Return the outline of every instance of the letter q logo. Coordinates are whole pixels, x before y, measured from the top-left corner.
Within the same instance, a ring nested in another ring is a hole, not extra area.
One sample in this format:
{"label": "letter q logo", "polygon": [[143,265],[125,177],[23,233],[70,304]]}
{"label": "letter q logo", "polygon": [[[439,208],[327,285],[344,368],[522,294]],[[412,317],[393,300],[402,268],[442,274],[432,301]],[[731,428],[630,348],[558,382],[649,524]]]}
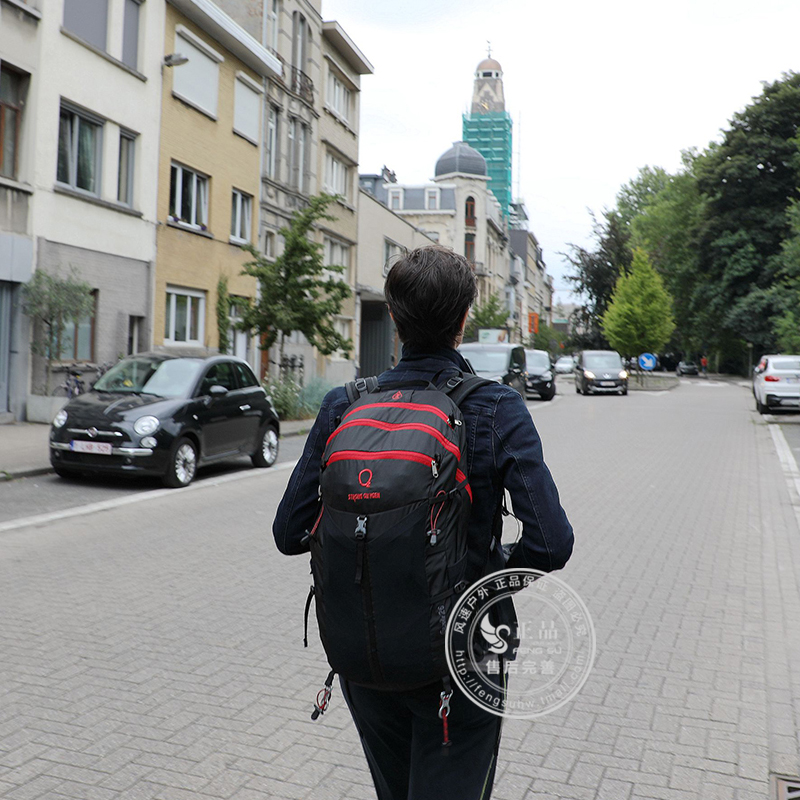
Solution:
{"label": "letter q logo", "polygon": [[359,484],[363,487],[368,488],[370,487],[373,477],[373,472],[369,469],[364,469],[359,472],[358,477]]}

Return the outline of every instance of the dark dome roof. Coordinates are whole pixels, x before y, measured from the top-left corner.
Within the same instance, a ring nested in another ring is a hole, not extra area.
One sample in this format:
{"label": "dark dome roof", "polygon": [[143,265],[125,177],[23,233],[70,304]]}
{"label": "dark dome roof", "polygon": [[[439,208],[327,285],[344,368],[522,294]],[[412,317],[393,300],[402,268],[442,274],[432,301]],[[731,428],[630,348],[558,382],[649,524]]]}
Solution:
{"label": "dark dome roof", "polygon": [[464,142],[457,142],[437,160],[435,168],[435,176],[453,173],[463,173],[486,176],[487,172],[486,160],[479,152]]}

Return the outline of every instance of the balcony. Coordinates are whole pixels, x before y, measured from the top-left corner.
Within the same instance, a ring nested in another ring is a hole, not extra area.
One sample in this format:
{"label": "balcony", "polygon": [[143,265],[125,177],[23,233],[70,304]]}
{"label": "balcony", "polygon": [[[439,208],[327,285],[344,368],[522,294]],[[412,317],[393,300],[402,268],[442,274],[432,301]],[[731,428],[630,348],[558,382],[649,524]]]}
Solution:
{"label": "balcony", "polygon": [[300,96],[303,100],[312,105],[314,99],[313,95],[314,89],[313,83],[310,77],[296,67],[291,67],[291,90]]}
{"label": "balcony", "polygon": [[489,272],[484,263],[475,261],[473,264],[473,268],[474,274],[478,277],[484,277],[489,275]]}

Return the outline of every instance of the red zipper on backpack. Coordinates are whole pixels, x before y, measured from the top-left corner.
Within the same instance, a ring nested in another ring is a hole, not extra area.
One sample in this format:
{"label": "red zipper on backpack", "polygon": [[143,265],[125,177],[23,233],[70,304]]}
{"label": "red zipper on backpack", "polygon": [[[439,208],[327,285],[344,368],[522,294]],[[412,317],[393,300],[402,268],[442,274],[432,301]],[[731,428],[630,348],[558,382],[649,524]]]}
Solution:
{"label": "red zipper on backpack", "polygon": [[410,403],[393,402],[389,403],[376,403],[363,405],[351,411],[343,417],[343,421],[352,414],[365,409],[374,408],[402,408],[429,412],[434,414],[449,424],[449,417],[440,409],[435,406],[424,404]]}
{"label": "red zipper on backpack", "polygon": [[359,419],[342,424],[331,434],[326,443],[326,447],[335,436],[345,428],[363,426],[374,427],[386,431],[416,430],[427,433],[435,438],[449,451],[459,460],[461,456],[460,449],[446,438],[442,433],[431,426],[421,423],[391,423],[378,420],[368,419]]}
{"label": "red zipper on backpack", "polygon": [[312,537],[315,533],[318,527],[321,520],[322,515],[324,511],[324,504],[322,504],[321,508],[313,527],[309,533],[309,537]]}

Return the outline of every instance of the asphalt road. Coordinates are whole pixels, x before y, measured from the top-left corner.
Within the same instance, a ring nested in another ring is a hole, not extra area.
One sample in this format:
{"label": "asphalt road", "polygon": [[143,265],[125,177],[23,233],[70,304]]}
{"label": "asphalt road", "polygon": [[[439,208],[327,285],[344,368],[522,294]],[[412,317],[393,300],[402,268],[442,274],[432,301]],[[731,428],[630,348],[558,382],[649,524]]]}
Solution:
{"label": "asphalt road", "polygon": [[[310,722],[311,703],[328,669],[313,630],[308,650],[302,647],[302,609],[308,585],[308,558],[286,558],[276,552],[268,530],[289,473],[287,463],[270,470],[229,470],[202,478],[190,489],[100,487],[110,501],[103,509],[0,532],[0,797],[130,799],[375,798],[366,765],[338,687],[328,713],[317,723]],[[552,403],[530,403],[548,462],[576,532],[576,552],[561,576],[582,595],[594,619],[599,651],[590,679],[575,700],[541,720],[506,723],[494,796],[498,800],[765,800],[771,773],[798,774],[800,715],[800,498],[786,480],[769,422],[756,415],[745,387],[712,381],[683,383],[674,391],[602,397],[577,397],[570,384]],[[31,493],[27,514],[41,514],[47,491]]]}

